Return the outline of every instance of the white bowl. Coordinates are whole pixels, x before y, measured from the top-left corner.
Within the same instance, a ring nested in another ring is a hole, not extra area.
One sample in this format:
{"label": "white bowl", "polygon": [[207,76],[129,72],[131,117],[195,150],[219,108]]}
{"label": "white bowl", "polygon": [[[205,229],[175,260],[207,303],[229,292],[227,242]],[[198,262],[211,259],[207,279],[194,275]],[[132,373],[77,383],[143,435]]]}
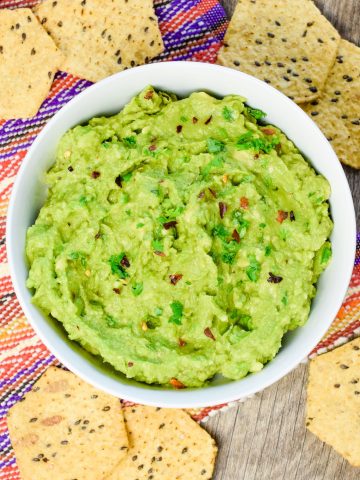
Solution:
{"label": "white bowl", "polygon": [[[234,70],[214,65],[191,62],[167,62],[147,65],[125,71],[108,78],[90,87],[71,101],[52,118],[35,140],[21,166],[13,189],[8,212],[7,233],[7,247],[10,271],[18,299],[29,321],[44,343],[63,364],[86,381],[107,392],[122,398],[145,404],[168,407],[191,407],[208,406],[236,400],[262,390],[285,375],[305,358],[325,333],[339,310],[351,276],[355,251],[355,218],[352,198],[344,172],[332,148],[318,128],[300,108],[281,93],[260,80]],[[69,340],[60,324],[45,317],[31,302],[31,294],[25,284],[28,272],[24,251],[26,230],[35,220],[46,195],[46,189],[42,181],[42,175],[55,161],[55,149],[61,136],[70,128],[95,116],[113,114],[119,111],[130,99],[149,84],[185,97],[195,90],[205,90],[220,96],[228,94],[238,94],[246,97],[249,104],[267,112],[266,120],[281,128],[310,161],[316,170],[328,179],[332,189],[330,204],[334,227],[331,237],[333,252],[332,262],[322,275],[318,284],[318,291],[312,305],[310,316],[305,326],[285,335],[282,348],[274,359],[259,372],[236,382],[217,377],[209,386],[198,389],[173,390],[149,386],[126,378],[86,352],[77,344]]]}

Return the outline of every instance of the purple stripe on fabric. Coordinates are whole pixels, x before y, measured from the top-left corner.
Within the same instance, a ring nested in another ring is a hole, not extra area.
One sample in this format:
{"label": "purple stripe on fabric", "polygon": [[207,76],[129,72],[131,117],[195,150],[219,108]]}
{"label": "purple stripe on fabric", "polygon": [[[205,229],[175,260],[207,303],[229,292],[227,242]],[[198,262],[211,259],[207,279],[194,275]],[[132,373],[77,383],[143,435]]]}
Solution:
{"label": "purple stripe on fabric", "polygon": [[159,19],[159,22],[169,22],[172,18],[180,13],[184,13],[197,5],[201,4],[201,0],[177,0],[169,3],[169,4],[162,6],[163,5],[157,6],[155,2],[155,12]]}
{"label": "purple stripe on fabric", "polygon": [[30,366],[31,367],[24,368],[17,372],[11,379],[7,378],[0,382],[0,388],[11,385],[18,380],[21,376],[26,375],[28,375],[35,372],[35,371],[40,365],[45,364],[47,365],[55,360],[54,356],[50,354],[48,357],[40,359]]}

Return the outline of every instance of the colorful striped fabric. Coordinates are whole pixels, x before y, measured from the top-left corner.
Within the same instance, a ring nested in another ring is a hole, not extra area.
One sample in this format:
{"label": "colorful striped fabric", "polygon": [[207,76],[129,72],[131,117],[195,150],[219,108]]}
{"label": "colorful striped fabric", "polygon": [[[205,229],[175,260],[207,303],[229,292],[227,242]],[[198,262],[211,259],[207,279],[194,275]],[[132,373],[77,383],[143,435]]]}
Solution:
{"label": "colorful striped fabric", "polygon": [[[58,361],[37,338],[22,312],[13,290],[7,265],[5,245],[5,226],[7,205],[14,179],[20,164],[32,142],[48,120],[64,105],[81,91],[88,87],[91,83],[60,71],[56,77],[49,95],[34,118],[23,120],[0,121],[0,300],[1,304],[0,329],[0,479],[12,480],[20,479],[6,426],[6,414],[9,408],[20,399],[49,365],[57,365]],[[166,49],[155,61],[186,60],[214,62],[227,26],[227,20],[223,9],[217,0],[154,0]],[[358,242],[357,260],[347,297],[337,317],[328,333],[312,354],[320,353],[360,332],[360,236]],[[0,8],[32,7],[38,2],[34,0],[0,0]],[[226,404],[215,407],[191,411],[192,417],[199,421],[220,410],[228,407]]]}

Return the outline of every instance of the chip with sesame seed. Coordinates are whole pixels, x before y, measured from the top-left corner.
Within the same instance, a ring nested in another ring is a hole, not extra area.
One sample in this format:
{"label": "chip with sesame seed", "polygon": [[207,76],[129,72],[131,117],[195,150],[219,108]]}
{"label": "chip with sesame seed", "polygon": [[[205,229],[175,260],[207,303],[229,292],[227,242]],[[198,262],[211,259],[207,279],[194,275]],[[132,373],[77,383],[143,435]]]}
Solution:
{"label": "chip with sesame seed", "polygon": [[360,53],[360,48],[345,40],[341,40],[339,46],[335,63],[330,73],[320,97],[316,101],[306,103],[303,108],[319,126],[332,145],[339,158],[342,162],[355,168],[360,168]]}
{"label": "chip with sesame seed", "polygon": [[0,9],[0,119],[6,119],[25,118],[34,116],[48,94],[55,74],[63,60],[62,55],[51,38],[47,35],[30,9],[26,8],[16,9],[17,10]]}
{"label": "chip with sesame seed", "polygon": [[320,12],[311,0],[239,0],[225,37],[223,46],[219,52],[217,63],[234,68],[254,76],[272,85],[298,103],[309,101],[317,98],[325,83],[328,74],[334,62],[340,37],[336,30]]}
{"label": "chip with sesame seed", "polygon": [[360,337],[327,353],[320,355],[310,362],[310,368],[307,392],[307,418],[306,425],[308,429],[322,440],[333,447],[336,451],[342,455],[354,466],[360,467],[360,425],[359,421],[360,403]]}
{"label": "chip with sesame seed", "polygon": [[98,480],[105,477],[128,452],[128,439],[121,407],[119,399],[102,392],[81,380],[72,373],[56,367],[50,367],[35,384],[30,392],[25,395],[24,400],[13,406],[9,411],[7,421],[11,440],[15,453],[22,480],[75,479]]}
{"label": "chip with sesame seed", "polygon": [[184,480],[210,480],[212,477],[217,451],[216,443],[207,432],[203,429],[183,410],[175,409],[164,409],[138,405],[123,408],[129,437],[129,454],[106,479],[111,480],[128,480],[132,479],[145,480],[164,480],[180,478]]}
{"label": "chip with sesame seed", "polygon": [[163,51],[163,43],[154,9],[152,0],[90,0],[46,0],[34,9],[42,25],[50,34],[65,56],[64,70],[77,76],[94,82],[130,67],[146,63]]}

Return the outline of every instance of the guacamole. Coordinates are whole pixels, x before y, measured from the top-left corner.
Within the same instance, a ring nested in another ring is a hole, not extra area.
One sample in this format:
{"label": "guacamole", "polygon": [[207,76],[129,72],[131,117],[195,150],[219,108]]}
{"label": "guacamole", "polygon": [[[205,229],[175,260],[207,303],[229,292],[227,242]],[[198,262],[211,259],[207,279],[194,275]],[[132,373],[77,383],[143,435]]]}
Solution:
{"label": "guacamole", "polygon": [[33,290],[33,302],[45,313],[62,323],[69,337],[128,377],[151,384],[171,385],[176,388],[201,386],[217,373],[234,380],[260,370],[279,350],[284,333],[306,323],[318,276],[331,259],[331,248],[328,238],[332,229],[328,201],[330,190],[328,182],[314,171],[293,143],[277,128],[262,121],[264,112],[246,105],[244,98],[233,95],[218,99],[203,92],[197,92],[184,99],[147,87],[116,115],[93,119],[68,131],[59,142],[55,164],[46,175],[48,197],[35,223],[27,232],[26,252],[30,267],[27,285]]}

